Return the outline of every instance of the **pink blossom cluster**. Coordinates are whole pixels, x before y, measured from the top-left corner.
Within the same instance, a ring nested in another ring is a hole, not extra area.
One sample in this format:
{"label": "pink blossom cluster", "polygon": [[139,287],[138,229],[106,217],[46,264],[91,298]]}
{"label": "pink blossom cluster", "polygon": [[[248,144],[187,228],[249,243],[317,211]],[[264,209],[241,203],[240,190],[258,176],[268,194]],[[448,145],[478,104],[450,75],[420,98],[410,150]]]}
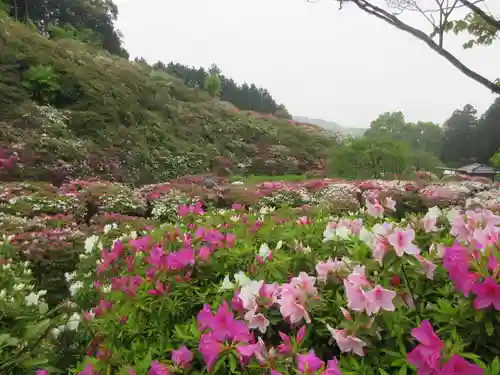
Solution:
{"label": "pink blossom cluster", "polygon": [[489,210],[484,210],[477,212],[468,210],[464,215],[457,214],[453,217],[451,222],[452,226],[450,232],[455,237],[458,242],[472,243],[475,242],[484,247],[494,245],[498,243],[500,231],[500,216],[496,215]]}
{"label": "pink blossom cluster", "polygon": [[302,271],[297,277],[293,277],[290,282],[280,285],[276,283],[266,284],[263,280],[257,281],[250,281],[246,283],[235,294],[232,300],[232,306],[233,310],[239,312],[245,319],[249,328],[253,329],[257,329],[264,334],[270,324],[268,318],[263,314],[268,310],[274,307],[278,307],[285,321],[291,324],[295,324],[299,323],[303,320],[309,324],[311,321],[307,308],[313,299],[317,298],[318,291],[315,286],[316,278],[309,275]]}
{"label": "pink blossom cluster", "polygon": [[391,251],[395,252],[398,257],[402,257],[405,253],[414,256],[420,253],[420,249],[412,242],[415,240],[415,231],[409,226],[405,229],[394,226],[394,224],[390,222],[385,222],[382,224],[375,224],[372,229],[373,235],[369,235],[365,240],[372,250],[372,256],[382,265],[384,256]]}
{"label": "pink blossom cluster", "polygon": [[452,247],[446,248],[444,253],[443,264],[447,270],[450,278],[454,283],[456,288],[463,293],[465,297],[469,296],[471,292],[475,294],[473,305],[476,310],[488,308],[492,305],[496,310],[500,310],[500,285],[498,281],[499,262],[496,256],[491,252],[487,254],[480,250],[471,250],[456,242]]}
{"label": "pink blossom cluster", "polygon": [[368,196],[365,203],[367,211],[367,214],[373,217],[377,217],[382,218],[386,209],[387,210],[394,212],[396,211],[396,202],[390,197],[385,198],[382,203],[374,196]]}
{"label": "pink blossom cluster", "polygon": [[428,320],[423,320],[421,326],[412,330],[412,335],[419,343],[407,356],[408,361],[418,369],[418,375],[484,375],[484,369],[465,360],[461,356],[457,355],[452,356],[449,360],[442,364],[442,358],[441,353],[444,347],[444,343],[437,336]]}
{"label": "pink blossom cluster", "polygon": [[343,281],[348,301],[348,308],[358,312],[364,312],[369,316],[378,313],[381,309],[387,311],[394,311],[395,309],[393,302],[396,292],[384,288],[380,285],[373,286],[368,280],[365,275],[365,266],[357,266],[349,276]]}

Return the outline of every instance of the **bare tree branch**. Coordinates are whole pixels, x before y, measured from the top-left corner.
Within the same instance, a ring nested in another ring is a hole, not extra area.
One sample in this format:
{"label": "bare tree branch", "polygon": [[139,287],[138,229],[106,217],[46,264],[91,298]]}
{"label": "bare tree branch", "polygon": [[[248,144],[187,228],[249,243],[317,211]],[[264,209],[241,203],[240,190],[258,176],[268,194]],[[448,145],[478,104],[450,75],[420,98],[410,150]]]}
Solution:
{"label": "bare tree branch", "polygon": [[499,31],[500,31],[500,20],[498,20],[489,15],[480,8],[474,3],[467,0],[459,0],[461,3],[472,11],[480,16],[485,22],[494,27]]}
{"label": "bare tree branch", "polygon": [[[463,73],[470,78],[490,89],[493,93],[500,94],[500,87],[490,80],[469,68],[448,51],[438,44],[424,32],[409,25],[403,22],[394,15],[379,7],[370,3],[366,0],[349,0],[349,2],[354,3],[359,8],[368,14],[370,14],[394,26],[395,27],[412,35],[418,39],[426,43],[430,48],[450,62],[454,66]],[[468,0],[458,0],[463,2]]]}

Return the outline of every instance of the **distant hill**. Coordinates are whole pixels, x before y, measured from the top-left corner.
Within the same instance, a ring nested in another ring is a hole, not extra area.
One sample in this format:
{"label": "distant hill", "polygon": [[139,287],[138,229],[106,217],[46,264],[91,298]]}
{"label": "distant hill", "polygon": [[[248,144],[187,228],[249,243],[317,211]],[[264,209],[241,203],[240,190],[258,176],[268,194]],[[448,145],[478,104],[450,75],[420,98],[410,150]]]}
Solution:
{"label": "distant hill", "polygon": [[310,124],[317,125],[326,129],[346,135],[359,136],[363,135],[366,130],[365,128],[354,128],[344,127],[334,122],[324,120],[320,119],[306,117],[294,116],[293,119],[298,122],[308,123]]}
{"label": "distant hill", "polygon": [[245,173],[257,175],[302,174],[317,168],[318,163],[335,143],[319,126],[291,126],[290,120],[238,109],[228,103],[222,103],[211,97],[203,90],[187,87],[184,81],[166,72],[157,70],[146,64],[110,55],[107,51],[69,38],[50,37],[9,18],[0,9],[0,159],[14,157],[18,162],[5,174],[0,165],[0,179],[61,181],[65,178],[86,178],[90,176],[138,185],[164,181],[182,175],[204,173],[215,169],[217,158],[221,156],[229,160]]}

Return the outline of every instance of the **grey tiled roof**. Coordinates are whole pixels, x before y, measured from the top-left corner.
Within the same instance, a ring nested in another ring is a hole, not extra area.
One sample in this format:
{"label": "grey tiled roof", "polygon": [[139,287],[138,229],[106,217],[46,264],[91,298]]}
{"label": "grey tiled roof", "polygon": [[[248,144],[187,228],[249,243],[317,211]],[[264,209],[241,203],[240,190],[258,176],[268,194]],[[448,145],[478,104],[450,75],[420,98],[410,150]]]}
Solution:
{"label": "grey tiled roof", "polygon": [[493,168],[489,166],[477,163],[473,163],[473,164],[463,166],[463,167],[457,169],[457,171],[462,172],[464,172],[468,174],[494,174],[498,172]]}

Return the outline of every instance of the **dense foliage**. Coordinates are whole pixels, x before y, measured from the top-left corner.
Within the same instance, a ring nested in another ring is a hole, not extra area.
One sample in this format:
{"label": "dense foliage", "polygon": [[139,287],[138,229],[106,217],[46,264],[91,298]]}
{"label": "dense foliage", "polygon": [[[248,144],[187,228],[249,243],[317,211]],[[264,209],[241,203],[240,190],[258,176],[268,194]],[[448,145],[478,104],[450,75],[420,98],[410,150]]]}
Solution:
{"label": "dense foliage", "polygon": [[291,118],[284,105],[278,105],[269,92],[263,88],[258,88],[254,83],[250,84],[244,83],[240,85],[231,78],[225,76],[215,64],[207,71],[202,67],[196,68],[186,66],[180,63],[171,62],[166,65],[161,62],[157,62],[153,66],[154,69],[168,72],[177,76],[182,79],[187,86],[197,88],[204,88],[206,77],[210,75],[217,75],[220,80],[220,99],[230,103],[240,110],[249,110],[267,114],[271,114],[281,118]]}
{"label": "dense foliage", "polygon": [[3,0],[9,14],[13,18],[34,26],[43,34],[48,34],[52,37],[59,38],[61,37],[79,39],[85,42],[91,42],[107,50],[112,54],[128,58],[128,54],[123,47],[120,32],[114,28],[114,24],[118,15],[118,9],[112,0],[31,0],[27,1],[19,0]]}
{"label": "dense foliage", "polygon": [[[197,183],[187,177],[180,181],[144,187],[134,191],[118,184],[101,181],[73,181],[60,187],[28,182],[3,184],[0,189],[0,228],[4,235],[0,243],[0,372],[7,375],[72,373],[81,375],[128,374],[147,375],[178,373],[320,375],[389,374],[496,375],[500,371],[499,340],[498,250],[500,187],[476,182],[435,183],[429,185],[408,181],[363,181],[356,183],[328,180],[220,186],[212,197],[194,189]],[[90,201],[97,205],[89,219]],[[246,191],[237,198],[236,189]]]}

